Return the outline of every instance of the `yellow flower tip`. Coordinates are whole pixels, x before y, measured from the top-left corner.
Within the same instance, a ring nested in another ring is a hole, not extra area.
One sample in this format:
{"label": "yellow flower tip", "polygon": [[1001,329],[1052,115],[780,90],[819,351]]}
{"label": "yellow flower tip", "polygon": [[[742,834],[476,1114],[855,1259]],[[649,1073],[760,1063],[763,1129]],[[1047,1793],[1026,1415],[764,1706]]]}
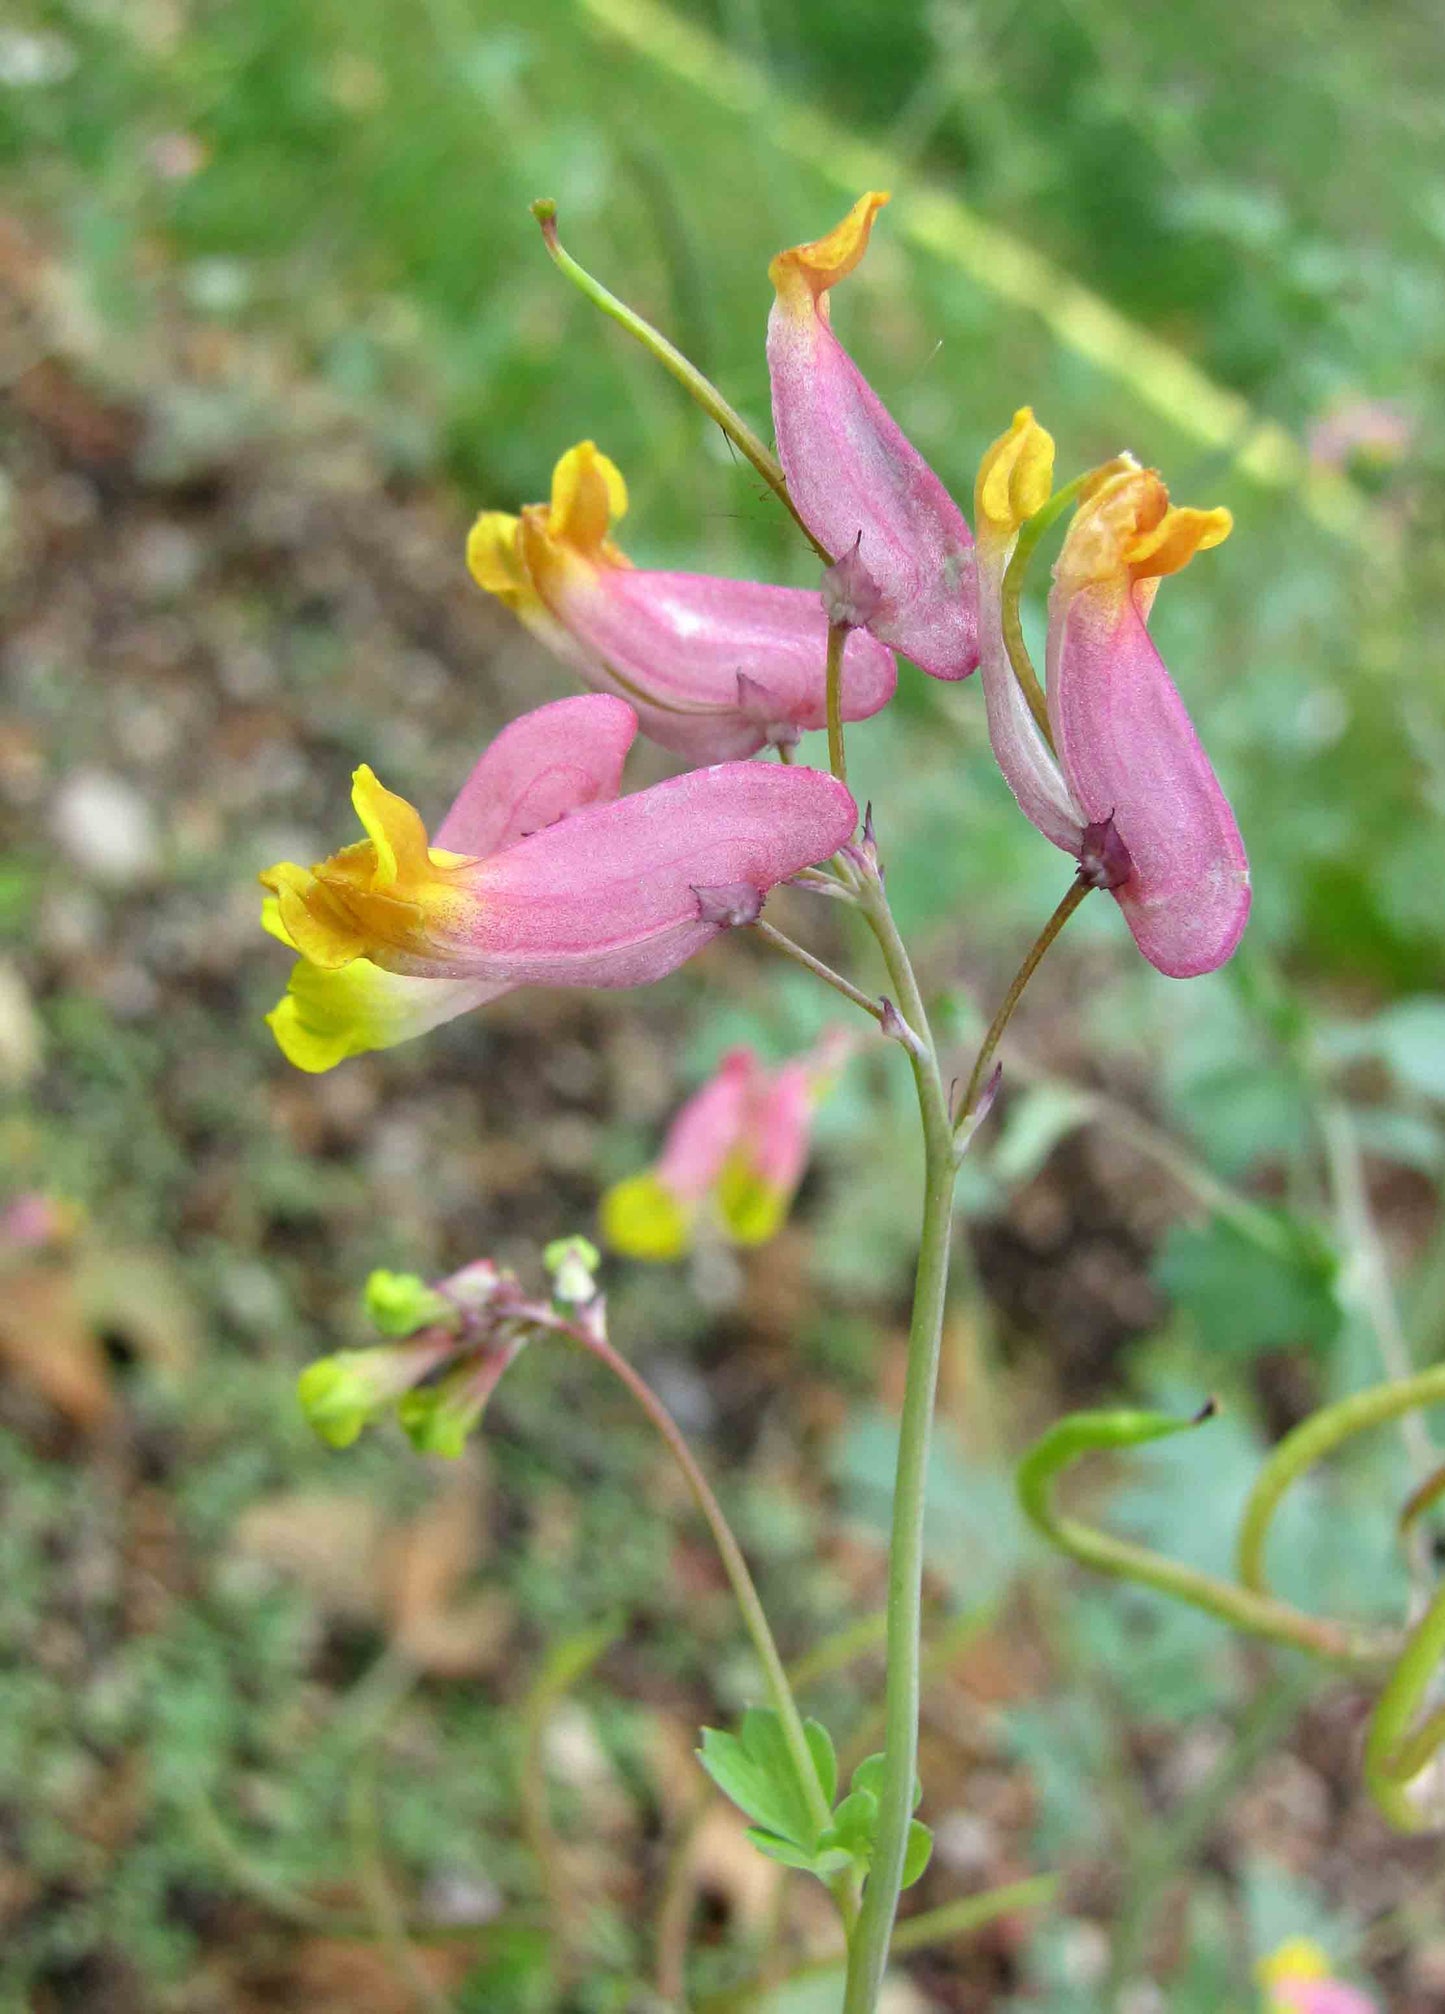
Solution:
{"label": "yellow flower tip", "polygon": [[733,1243],[743,1246],[760,1246],[775,1237],[785,1221],[792,1196],[757,1174],[743,1155],[735,1153],[725,1163],[719,1175],[716,1188],[716,1202],[724,1230]]}
{"label": "yellow flower tip", "polygon": [[1125,457],[1125,465],[1090,488],[1079,505],[1056,567],[1056,578],[1072,587],[1118,579],[1137,586],[1181,570],[1195,554],[1221,544],[1232,528],[1232,514],[1223,507],[1206,510],[1171,505],[1166,485],[1156,470],[1141,468]]}
{"label": "yellow flower tip", "polygon": [[288,992],[265,1018],[282,1053],[291,1064],[309,1074],[325,1073],[355,1052],[342,1032],[325,1033],[308,1024],[295,997]]}
{"label": "yellow flower tip", "polygon": [[[362,764],[353,774],[352,802],[375,853],[369,883],[371,892],[407,894],[430,879],[431,860],[425,824],[410,802],[384,788],[368,765]],[[346,856],[334,856],[338,863]]]}
{"label": "yellow flower tip", "polygon": [[552,539],[591,559],[604,556],[611,524],[625,515],[629,504],[626,484],[617,466],[588,439],[565,452],[555,466],[546,529]]}
{"label": "yellow flower tip", "polygon": [[488,511],[480,514],[467,537],[467,562],[469,570],[479,586],[515,611],[535,598],[521,549],[519,518],[505,512]]}
{"label": "yellow flower tip", "polygon": [[1023,407],[1015,415],[1010,428],[987,449],[980,465],[975,494],[977,524],[980,537],[986,531],[1002,540],[1011,537],[1044,506],[1052,492],[1055,444],[1049,433],[1036,422],[1031,408]]}
{"label": "yellow flower tip", "polygon": [[603,1193],[598,1216],[604,1241],[621,1255],[646,1262],[664,1262],[683,1257],[691,1243],[691,1215],[651,1170],[621,1181]]}
{"label": "yellow flower tip", "polygon": [[1266,1987],[1288,1984],[1324,1981],[1331,1977],[1329,1961],[1321,1948],[1310,1939],[1298,1937],[1287,1941],[1256,1967],[1260,1984]]}
{"label": "yellow flower tip", "polygon": [[272,892],[275,906],[263,905],[263,926],[314,964],[330,969],[343,966],[366,950],[365,938],[341,901],[330,891],[318,874],[291,862],[283,862],[261,874],[262,885]]}
{"label": "yellow flower tip", "polygon": [[[279,898],[273,894],[269,894],[263,899],[261,919],[263,930],[293,952],[297,948],[282,920]],[[264,885],[270,886],[265,877],[261,877]],[[270,870],[273,874],[279,870]]]}
{"label": "yellow flower tip", "polygon": [[769,265],[769,276],[780,298],[791,306],[806,307],[816,302],[856,268],[866,251],[876,215],[891,198],[888,191],[870,191],[861,196],[841,222],[820,239],[779,252]]}

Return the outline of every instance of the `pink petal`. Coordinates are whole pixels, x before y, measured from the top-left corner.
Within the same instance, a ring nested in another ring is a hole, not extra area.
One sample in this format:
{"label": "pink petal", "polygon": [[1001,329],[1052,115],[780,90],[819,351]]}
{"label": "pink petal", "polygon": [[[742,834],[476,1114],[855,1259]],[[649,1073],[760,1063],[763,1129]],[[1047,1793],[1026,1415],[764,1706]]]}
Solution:
{"label": "pink petal", "polygon": [[1378,2014],[1376,2002],[1368,1995],[1339,1981],[1321,1980],[1317,1981],[1287,1981],[1274,1984],[1271,1989],[1279,2008],[1291,2014]]}
{"label": "pink petal", "polygon": [[807,1165],[813,1116],[817,1101],[817,1077],[807,1058],[799,1058],[770,1074],[754,1087],[747,1114],[744,1145],[749,1168],[771,1189],[790,1199]]}
{"label": "pink petal", "polygon": [[379,952],[391,969],[439,977],[473,977],[510,985],[626,987],[664,977],[718,935],[722,925],[702,918],[696,889],[747,885],[762,893],[835,852],[856,828],[856,806],[845,787],[819,770],[733,762],[687,773],[610,804],[588,806],[491,858],[448,870],[448,901],[428,922],[426,954]]}
{"label": "pink petal", "polygon": [[787,300],[780,294],[770,314],[767,346],[777,447],[793,501],[812,535],[837,559],[861,537],[860,559],[882,592],[881,607],[869,626],[876,637],[904,652],[932,676],[953,681],[965,677],[978,664],[976,592],[969,529],[955,502],[871,389],[829,326],[826,292],[813,299],[797,289]]}
{"label": "pink petal", "polygon": [[655,1173],[664,1186],[682,1202],[698,1202],[705,1196],[738,1140],[748,1106],[762,1072],[753,1051],[740,1046],[724,1056],[716,1072],[678,1111],[670,1126]]}
{"label": "pink petal", "polygon": [[431,842],[441,850],[483,859],[588,804],[611,801],[618,793],[624,761],[637,732],[637,719],[631,708],[613,696],[592,694],[555,701],[519,717],[504,728],[479,759]]}
{"label": "pink petal", "polygon": [[[578,646],[570,660],[594,686],[617,692],[636,709],[643,733],[694,763],[736,758],[825,725],[826,621],[819,596],[811,591],[700,575],[558,561],[554,551],[550,566],[536,570],[550,613]],[[892,652],[872,637],[858,632],[848,639],[843,672],[843,718],[866,719],[887,703],[897,683]]]}
{"label": "pink petal", "polygon": [[981,541],[978,553],[981,668],[989,735],[995,758],[1021,809],[1033,825],[1061,849],[1078,857],[1084,820],[1074,803],[1055,758],[1038,727],[1009,660],[1001,619],[1001,582],[1012,541],[1001,551]]}
{"label": "pink petal", "polygon": [[1091,822],[1111,816],[1134,862],[1134,877],[1114,892],[1143,955],[1167,976],[1186,977],[1214,970],[1231,955],[1244,929],[1250,906],[1248,863],[1236,822],[1175,687],[1149,636],[1135,590],[1111,581],[1053,592],[1049,636],[1048,705],[1061,767],[1075,800]]}

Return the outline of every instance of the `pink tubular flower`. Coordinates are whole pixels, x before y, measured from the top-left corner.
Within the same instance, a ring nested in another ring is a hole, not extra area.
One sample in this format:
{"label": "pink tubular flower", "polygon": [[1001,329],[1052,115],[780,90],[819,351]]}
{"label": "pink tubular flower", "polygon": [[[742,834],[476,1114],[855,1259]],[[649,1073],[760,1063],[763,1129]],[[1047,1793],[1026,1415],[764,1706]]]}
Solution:
{"label": "pink tubular flower", "polygon": [[742,1245],[764,1244],[780,1230],[807,1163],[813,1115],[852,1044],[842,1033],[825,1036],[813,1050],[770,1072],[746,1046],[727,1052],[714,1075],[677,1111],[656,1166],[614,1186],[602,1197],[601,1224],[607,1242],[627,1256],[654,1262],[677,1258],[688,1250],[699,1222],[706,1218],[729,1242]]}
{"label": "pink tubular flower", "polygon": [[[569,450],[555,466],[550,504],[527,506],[520,516],[483,512],[468,538],[468,562],[476,581],[512,609],[543,642],[595,689],[619,695],[634,708],[644,734],[693,763],[743,757],[825,725],[827,623],[817,594],[799,589],[634,567],[610,540],[610,528],[628,507],[625,484],[615,465],[588,440]],[[891,651],[862,633],[849,638],[842,671],[843,718],[865,719],[887,703],[897,682]]]}
{"label": "pink tubular flower", "polygon": [[976,491],[983,679],[991,743],[1005,777],[1031,823],[1079,862],[1084,879],[1113,893],[1144,957],[1168,977],[1196,976],[1224,964],[1239,942],[1250,907],[1248,864],[1236,822],[1146,626],[1158,581],[1227,536],[1230,513],[1172,507],[1159,475],[1122,458],[1085,489],[1055,570],[1048,629],[1047,710],[1053,748],[1040,730],[1013,670],[1003,629],[1001,587],[1020,527],[1047,502],[1052,481],[1053,442],[1025,408],[983,458]]}
{"label": "pink tubular flower", "polygon": [[1332,1977],[1328,1960],[1322,1950],[1309,1939],[1297,1938],[1287,1941],[1259,1966],[1259,1977],[1264,1990],[1263,2014],[1379,2014],[1372,1997]]}
{"label": "pink tubular flower", "polygon": [[828,293],[863,257],[876,213],[889,198],[882,192],[868,192],[826,237],[779,254],[768,269],[777,294],[769,322],[767,348],[778,451],[795,507],[814,538],[837,560],[861,539],[859,557],[880,594],[869,626],[875,636],[909,655],[927,674],[950,681],[965,677],[978,663],[977,600],[969,528],[953,500],[873,392],[831,329]]}
{"label": "pink tubular flower", "polygon": [[617,800],[621,766],[638,726],[631,708],[608,695],[587,695],[543,707],[517,720],[487,749],[431,843],[419,814],[362,767],[354,778],[353,802],[368,836],[311,869],[284,862],[260,877],[273,896],[264,913],[267,927],[300,955],[287,995],[268,1019],[285,1054],[304,1070],[325,1070],[348,1055],[401,1042],[506,991],[525,985],[627,987],[665,977],[729,925],[754,920],[769,889],[834,852],[853,832],[857,807],[842,784],[810,768],[734,763],[691,772]]}

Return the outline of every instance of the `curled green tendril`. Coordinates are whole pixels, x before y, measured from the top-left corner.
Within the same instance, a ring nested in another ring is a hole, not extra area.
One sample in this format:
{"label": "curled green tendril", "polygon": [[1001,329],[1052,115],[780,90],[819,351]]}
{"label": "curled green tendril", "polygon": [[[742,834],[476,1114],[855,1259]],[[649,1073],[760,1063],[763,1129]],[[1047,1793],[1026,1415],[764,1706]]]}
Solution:
{"label": "curled green tendril", "polygon": [[1190,1419],[1133,1410],[1079,1412],[1057,1423],[1024,1458],[1017,1475],[1018,1499],[1031,1522],[1050,1543],[1096,1571],[1145,1585],[1195,1606],[1246,1633],[1305,1651],[1327,1662],[1355,1667],[1374,1665],[1388,1652],[1329,1620],[1312,1617],[1271,1596],[1227,1582],[1059,1514],[1052,1499],[1056,1483],[1066,1468],[1087,1454],[1131,1448],[1203,1425],[1216,1411],[1213,1401]]}

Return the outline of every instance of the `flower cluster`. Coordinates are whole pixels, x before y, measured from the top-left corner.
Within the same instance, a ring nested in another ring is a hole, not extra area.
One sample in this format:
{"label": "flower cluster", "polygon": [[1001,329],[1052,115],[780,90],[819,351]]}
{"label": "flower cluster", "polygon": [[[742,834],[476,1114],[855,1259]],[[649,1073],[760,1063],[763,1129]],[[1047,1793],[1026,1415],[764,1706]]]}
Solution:
{"label": "flower cluster", "polygon": [[683,1255],[701,1230],[742,1247],[770,1241],[781,1227],[806,1166],[813,1116],[853,1044],[845,1032],[833,1031],[812,1050],[770,1071],[750,1048],[740,1046],[726,1053],[714,1075],[677,1111],[655,1166],[613,1186],[603,1196],[600,1221],[604,1239],[617,1252],[641,1260],[666,1261]]}
{"label": "flower cluster", "polygon": [[[937,679],[962,680],[981,662],[990,735],[1003,773],[1030,821],[1077,861],[1080,882],[1112,892],[1145,958],[1170,977],[1209,972],[1232,954],[1249,912],[1248,868],[1236,823],[1146,627],[1159,581],[1228,534],[1229,513],[1175,508],[1159,475],[1123,456],[1051,498],[1053,443],[1026,410],[985,455],[975,491],[977,546],[960,510],[872,390],[830,327],[830,292],[862,259],[884,195],[870,191],[829,234],[777,256],[767,346],[779,454],[794,511],[832,561],[822,593],[632,567],[610,536],[628,501],[620,471],[589,441],[560,457],[549,502],[480,516],[468,542],[470,570],[593,689],[523,715],[488,747],[435,832],[362,766],[352,796],[365,837],[310,868],[286,861],[266,872],[265,926],[299,956],[286,995],[269,1020],[286,1056],[308,1071],[402,1041],[519,986],[628,987],[663,978],[727,928],[755,921],[772,889],[833,856],[854,834],[857,810],[841,779],[811,768],[746,760],[769,746],[782,752],[828,718],[830,662],[840,720],[865,720],[893,695],[896,647]],[[1078,506],[1056,567],[1049,614],[1046,695],[1026,662],[1009,575],[1023,529],[1072,497]],[[671,1144],[649,1187],[651,1229],[641,1229],[638,1187],[611,1200],[612,1231],[626,1244],[681,1248],[705,1193],[726,1180]],[[697,767],[633,795],[621,794],[622,763],[638,730]],[[772,1209],[732,1198],[717,1214],[736,1237],[766,1236]]]}

